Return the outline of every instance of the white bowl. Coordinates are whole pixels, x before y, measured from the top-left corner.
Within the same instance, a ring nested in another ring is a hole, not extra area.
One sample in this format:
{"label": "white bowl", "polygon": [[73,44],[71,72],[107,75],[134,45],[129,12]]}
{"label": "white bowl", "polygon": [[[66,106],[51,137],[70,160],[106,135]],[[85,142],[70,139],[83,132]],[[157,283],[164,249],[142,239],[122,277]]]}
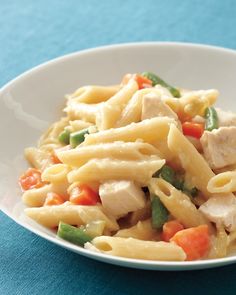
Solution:
{"label": "white bowl", "polygon": [[0,101],[1,105],[0,112],[1,143],[0,156],[0,182],[1,210],[18,223],[38,235],[59,245],[82,255],[105,262],[135,268],[159,270],[180,270],[209,268],[236,262],[236,256],[219,259],[189,262],[163,262],[120,258],[91,252],[57,238],[54,233],[26,218],[23,213],[23,206],[21,202],[21,193],[17,183],[18,177],[27,166],[23,156],[24,147],[35,145],[42,131],[46,129],[49,124],[59,118],[64,101],[63,95],[71,92],[80,86],[88,84],[110,84],[117,83],[126,72],[133,72],[152,71],[157,73],[171,84],[191,89],[218,88],[221,94],[219,104],[226,110],[236,110],[235,88],[236,76],[236,51],[201,45],[174,43],[138,43],[136,44],[126,44],[103,47],[84,51],[68,55],[46,63],[27,72],[12,81],[0,90]]}

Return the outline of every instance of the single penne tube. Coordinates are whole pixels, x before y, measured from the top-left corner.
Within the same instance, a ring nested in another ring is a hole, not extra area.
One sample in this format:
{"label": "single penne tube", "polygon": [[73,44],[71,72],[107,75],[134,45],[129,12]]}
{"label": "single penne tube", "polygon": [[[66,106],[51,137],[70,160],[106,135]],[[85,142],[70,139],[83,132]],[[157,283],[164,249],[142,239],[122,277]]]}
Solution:
{"label": "single penne tube", "polygon": [[204,224],[207,224],[210,228],[210,223],[191,201],[189,197],[182,192],[178,190],[172,185],[163,179],[159,178],[153,178],[150,182],[150,187],[151,191],[155,193],[160,199],[169,212],[187,228],[194,227]]}
{"label": "single penne tube", "polygon": [[188,140],[178,129],[173,123],[170,128],[167,141],[168,147],[173,154],[174,155],[179,158],[182,166],[188,176],[191,180],[192,185],[197,187],[203,194],[206,199],[213,195],[208,191],[207,186],[210,179],[215,175],[204,158],[202,156],[196,149]]}
{"label": "single penne tube", "polygon": [[84,146],[80,146],[76,148],[65,151],[58,151],[57,154],[58,158],[65,164],[69,165],[73,167],[79,167],[83,165],[90,160],[94,158],[107,158],[109,157],[117,159],[130,160],[139,160],[143,159],[143,157],[152,155],[156,155],[160,156],[160,152],[155,148],[151,145],[147,143],[137,142],[115,142],[111,143],[103,143],[94,145]]}
{"label": "single penne tube", "polygon": [[135,92],[138,90],[138,86],[137,82],[133,79],[131,79],[128,83],[128,84],[124,86],[112,97],[103,104],[100,110],[100,114],[97,117],[97,121],[96,121],[99,130],[104,130],[115,127],[115,125],[118,119],[119,119],[124,108]]}
{"label": "single penne tube", "polygon": [[89,161],[81,167],[77,169],[72,170],[68,175],[68,179],[70,183],[78,181],[85,182],[90,182],[97,181],[102,182],[108,180],[131,180],[137,182],[142,185],[146,185],[149,181],[154,173],[160,169],[165,163],[165,160],[161,159],[156,156],[151,156],[144,160],[131,161],[112,159],[108,158],[104,159],[93,159]]}
{"label": "single penne tube", "polygon": [[236,190],[236,171],[229,171],[221,173],[217,175],[216,175],[210,179],[208,183],[207,188],[210,193],[228,193],[235,192]]}
{"label": "single penne tube", "polygon": [[133,142],[140,139],[148,143],[155,142],[161,140],[166,137],[169,131],[170,125],[171,123],[176,124],[175,120],[167,117],[161,117],[157,118],[148,119],[138,123],[133,123],[129,125],[123,127],[106,130],[102,131],[92,134],[87,135],[82,145],[88,145],[100,143],[119,141],[129,142]]}
{"label": "single penne tube", "polygon": [[25,211],[26,215],[42,225],[43,225],[49,228],[54,228],[58,225],[60,221],[67,223],[71,225],[84,225],[88,223],[93,221],[100,220],[105,221],[105,229],[112,231],[118,231],[119,227],[116,221],[111,217],[106,216],[102,210],[101,206],[92,206],[78,205],[74,205],[69,202],[67,202],[61,205],[46,206],[38,208],[26,208]]}
{"label": "single penne tube", "polygon": [[131,238],[111,237],[105,236],[101,236],[93,239],[91,243],[99,250],[103,253],[111,255],[124,257],[136,259],[159,260],[170,261],[183,261],[186,259],[186,255],[182,248],[173,243],[160,242],[150,241],[145,241],[137,239]]}
{"label": "single penne tube", "polygon": [[226,232],[223,226],[217,224],[216,227],[216,235],[212,236],[212,240],[211,238],[212,244],[211,249],[208,255],[208,258],[211,259],[226,257],[228,248],[229,241],[229,237]]}
{"label": "single penne tube", "polygon": [[91,104],[102,102],[107,100],[116,94],[116,92],[120,89],[120,85],[108,86],[107,86],[88,85],[88,86],[81,87],[78,89],[72,94],[67,96],[68,99],[72,99],[76,101],[76,102],[80,102],[84,103]]}

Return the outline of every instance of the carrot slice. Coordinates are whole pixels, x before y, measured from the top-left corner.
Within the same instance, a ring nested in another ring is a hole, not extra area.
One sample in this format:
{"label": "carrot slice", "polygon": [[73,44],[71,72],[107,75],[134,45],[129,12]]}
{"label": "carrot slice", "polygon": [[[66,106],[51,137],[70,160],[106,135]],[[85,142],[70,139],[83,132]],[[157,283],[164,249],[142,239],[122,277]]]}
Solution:
{"label": "carrot slice", "polygon": [[166,222],[163,226],[163,231],[161,237],[163,241],[169,242],[172,237],[179,231],[183,230],[184,228],[182,224],[179,221],[175,220],[174,220]]}
{"label": "carrot slice", "polygon": [[210,246],[210,237],[207,225],[199,225],[201,226],[185,229],[177,232],[169,241],[174,242],[182,248],[185,252],[187,256],[187,260],[196,260],[202,258],[206,255],[209,250]]}
{"label": "carrot slice", "polygon": [[72,204],[83,205],[94,205],[98,202],[100,201],[99,194],[87,185],[85,184],[79,184],[79,185],[73,188],[70,195],[70,202],[74,203]]}
{"label": "carrot slice", "polygon": [[185,135],[194,137],[199,139],[202,135],[204,131],[204,127],[203,124],[191,122],[185,122],[182,124],[183,134]]}
{"label": "carrot slice", "polygon": [[35,188],[38,188],[44,185],[45,183],[42,181],[41,176],[41,171],[40,171],[37,169],[33,168],[29,168],[19,179],[19,183],[21,187],[24,191]]}

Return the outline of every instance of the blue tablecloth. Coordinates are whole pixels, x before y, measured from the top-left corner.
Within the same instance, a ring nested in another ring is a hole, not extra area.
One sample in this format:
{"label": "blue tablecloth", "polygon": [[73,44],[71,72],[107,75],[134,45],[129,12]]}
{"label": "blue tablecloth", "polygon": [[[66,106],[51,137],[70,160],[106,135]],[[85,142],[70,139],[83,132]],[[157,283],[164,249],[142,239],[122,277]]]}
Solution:
{"label": "blue tablecloth", "polygon": [[[200,1],[196,0],[155,0],[148,0],[144,1],[130,0],[125,1],[117,0],[84,1],[80,0],[62,1],[51,0],[51,1],[10,0],[0,2],[0,86],[31,67],[61,55],[83,49],[108,44],[138,41],[179,41],[212,44],[236,49],[236,1],[232,0],[219,1],[213,0]],[[65,250],[38,237],[19,226],[2,213],[0,213],[0,294],[85,294],[193,294],[236,294],[236,265],[216,269],[190,272],[162,272],[145,271],[123,268],[94,261]]]}

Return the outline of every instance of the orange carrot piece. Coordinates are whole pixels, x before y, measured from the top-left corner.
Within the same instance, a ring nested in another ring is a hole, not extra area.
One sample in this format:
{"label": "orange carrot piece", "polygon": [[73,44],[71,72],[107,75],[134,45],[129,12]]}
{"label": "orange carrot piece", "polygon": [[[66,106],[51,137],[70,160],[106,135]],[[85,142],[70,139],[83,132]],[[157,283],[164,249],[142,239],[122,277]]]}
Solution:
{"label": "orange carrot piece", "polygon": [[169,242],[172,237],[179,231],[183,230],[184,228],[182,224],[179,221],[175,220],[174,220],[166,222],[163,226],[163,231],[161,237],[163,241]]}
{"label": "orange carrot piece", "polygon": [[86,184],[79,184],[79,185],[73,188],[70,195],[70,202],[74,204],[81,205],[94,205],[98,202],[100,201],[99,195],[98,192],[96,192]]}
{"label": "orange carrot piece", "polygon": [[185,135],[194,137],[199,139],[202,135],[204,131],[204,127],[203,124],[191,122],[185,122],[182,124],[183,134]]}
{"label": "orange carrot piece", "polygon": [[38,188],[44,185],[45,183],[42,181],[41,176],[41,171],[40,171],[37,169],[33,168],[29,168],[19,179],[19,183],[21,187],[24,191],[35,188]]}
{"label": "orange carrot piece", "polygon": [[170,240],[170,241],[175,243],[182,248],[185,252],[187,256],[187,260],[196,260],[202,258],[206,255],[209,250],[210,246],[210,237],[207,225],[199,225],[201,226],[185,229],[177,232]]}

